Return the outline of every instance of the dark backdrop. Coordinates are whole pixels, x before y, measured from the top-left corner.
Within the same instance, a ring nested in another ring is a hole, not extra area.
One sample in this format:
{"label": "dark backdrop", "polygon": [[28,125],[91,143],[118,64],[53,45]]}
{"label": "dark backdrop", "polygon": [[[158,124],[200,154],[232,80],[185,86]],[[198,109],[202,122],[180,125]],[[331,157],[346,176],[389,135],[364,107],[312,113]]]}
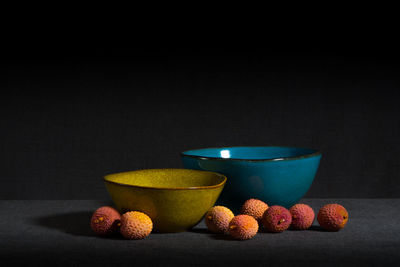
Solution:
{"label": "dark backdrop", "polygon": [[399,89],[399,60],[389,53],[343,51],[334,54],[305,51],[272,50],[259,48],[245,49],[208,48],[196,49],[103,49],[73,50],[64,48],[14,49],[5,51],[1,57],[0,81],[1,95],[0,111],[1,117],[0,146],[1,178],[0,199],[87,199],[108,197],[101,178],[105,174],[144,168],[181,167],[179,153],[184,150],[205,147],[249,145],[279,145],[318,148],[324,153],[319,170],[307,197],[357,198],[378,197],[400,197]]}

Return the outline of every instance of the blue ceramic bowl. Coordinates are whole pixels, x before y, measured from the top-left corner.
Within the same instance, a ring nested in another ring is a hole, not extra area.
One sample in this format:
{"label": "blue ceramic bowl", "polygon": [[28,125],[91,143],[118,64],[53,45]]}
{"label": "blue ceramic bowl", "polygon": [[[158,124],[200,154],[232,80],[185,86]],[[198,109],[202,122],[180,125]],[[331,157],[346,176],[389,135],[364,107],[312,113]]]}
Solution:
{"label": "blue ceramic bowl", "polygon": [[289,208],[300,200],[306,193],[310,187],[316,174],[322,154],[318,151],[313,149],[290,147],[223,147],[221,148],[208,148],[184,151],[181,154],[182,161],[185,168],[211,171],[223,174],[227,176],[227,181],[224,189],[217,203],[238,210],[245,200],[252,198],[256,198],[264,201],[269,205],[280,205]]}

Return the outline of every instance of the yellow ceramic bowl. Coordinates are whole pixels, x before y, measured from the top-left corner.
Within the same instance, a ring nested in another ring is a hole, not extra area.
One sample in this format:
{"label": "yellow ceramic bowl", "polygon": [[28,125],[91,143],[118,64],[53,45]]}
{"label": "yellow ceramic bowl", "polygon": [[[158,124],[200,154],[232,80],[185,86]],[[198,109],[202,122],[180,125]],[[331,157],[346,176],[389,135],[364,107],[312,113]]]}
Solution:
{"label": "yellow ceramic bowl", "polygon": [[226,182],[226,178],[224,175],[212,172],[186,169],[148,169],[135,171],[111,174],[104,177],[106,187],[117,209],[122,213],[129,211],[140,211],[146,213],[153,221],[154,230],[158,232],[177,232],[184,231],[191,228],[197,224],[208,210],[214,205]]}

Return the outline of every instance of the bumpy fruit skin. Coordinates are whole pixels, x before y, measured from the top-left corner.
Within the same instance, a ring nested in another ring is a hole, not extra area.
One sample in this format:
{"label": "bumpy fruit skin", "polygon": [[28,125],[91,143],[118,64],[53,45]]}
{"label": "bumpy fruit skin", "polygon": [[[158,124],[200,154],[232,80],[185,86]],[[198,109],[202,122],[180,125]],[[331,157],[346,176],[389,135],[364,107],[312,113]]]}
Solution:
{"label": "bumpy fruit skin", "polygon": [[248,199],[243,205],[241,210],[241,214],[249,215],[253,217],[259,222],[260,222],[264,213],[268,208],[268,205],[264,202],[260,200],[256,199]]}
{"label": "bumpy fruit skin", "polygon": [[231,221],[229,225],[229,234],[234,238],[240,240],[245,240],[253,238],[257,233],[259,228],[258,223],[252,216],[246,215],[236,215]]}
{"label": "bumpy fruit skin", "polygon": [[109,235],[114,233],[119,229],[121,217],[117,210],[113,208],[108,206],[104,206],[97,209],[93,214],[91,218],[91,227],[94,232],[99,235]]}
{"label": "bumpy fruit skin", "polygon": [[342,206],[338,204],[327,204],[320,209],[317,216],[317,219],[321,227],[329,231],[338,231],[344,227],[348,221],[349,216],[347,210]]}
{"label": "bumpy fruit skin", "polygon": [[122,215],[121,220],[121,224],[120,231],[124,238],[129,239],[143,239],[148,236],[152,232],[153,224],[150,218],[145,214],[141,212],[136,211],[126,212],[126,213]]}
{"label": "bumpy fruit skin", "polygon": [[218,233],[228,233],[229,224],[232,219],[234,216],[233,212],[229,209],[223,206],[213,206],[207,213],[205,217],[205,222],[208,228],[211,232]]}
{"label": "bumpy fruit skin", "polygon": [[292,216],[292,220],[291,227],[292,229],[301,230],[305,230],[311,227],[315,217],[315,213],[311,207],[305,204],[297,204],[293,206],[289,210]]}
{"label": "bumpy fruit skin", "polygon": [[288,229],[292,221],[291,213],[285,208],[281,206],[272,206],[267,209],[264,214],[262,219],[262,223],[265,229],[270,232],[277,232],[275,233],[286,231],[284,230]]}

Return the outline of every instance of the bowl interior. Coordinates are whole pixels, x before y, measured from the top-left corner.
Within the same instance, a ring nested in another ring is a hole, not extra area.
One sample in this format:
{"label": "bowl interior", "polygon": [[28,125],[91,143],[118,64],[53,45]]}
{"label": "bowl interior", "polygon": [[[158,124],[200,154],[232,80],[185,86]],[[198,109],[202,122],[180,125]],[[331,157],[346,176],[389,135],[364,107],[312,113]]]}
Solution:
{"label": "bowl interior", "polygon": [[148,169],[142,170],[112,174],[111,174],[104,177],[105,181],[119,184],[139,187],[143,187],[165,189],[178,189],[203,188],[219,186],[224,183],[226,177],[217,173],[202,171],[182,169]]}
{"label": "bowl interior", "polygon": [[199,157],[221,159],[253,160],[279,160],[292,159],[300,157],[310,156],[319,152],[314,149],[291,147],[280,147],[265,146],[261,147],[231,147],[213,148],[209,148],[190,150],[181,153],[185,156]]}

